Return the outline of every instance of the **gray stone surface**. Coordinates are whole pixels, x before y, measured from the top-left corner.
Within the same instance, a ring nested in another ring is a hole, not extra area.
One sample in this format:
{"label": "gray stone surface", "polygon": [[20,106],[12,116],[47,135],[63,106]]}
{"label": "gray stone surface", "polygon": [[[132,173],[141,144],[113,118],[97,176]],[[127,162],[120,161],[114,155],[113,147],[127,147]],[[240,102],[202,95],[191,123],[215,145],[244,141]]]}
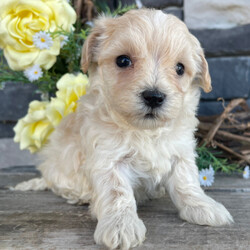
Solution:
{"label": "gray stone surface", "polygon": [[[199,104],[198,113],[198,115],[203,116],[216,115],[222,113],[224,110],[223,106],[221,101],[211,101],[201,100]],[[227,103],[229,102],[225,102],[225,105],[229,104]]]}
{"label": "gray stone surface", "polygon": [[183,0],[156,0],[158,1],[154,0],[141,0],[142,4],[146,7],[151,8],[161,9],[171,6],[176,6],[181,7],[183,4]]}
{"label": "gray stone surface", "polygon": [[223,57],[219,58],[211,58],[207,59],[211,76],[213,89],[211,93],[202,93],[202,98],[206,100],[215,100],[219,97],[223,97],[225,99],[240,98],[238,97],[248,98],[250,91],[250,57]]}
{"label": "gray stone surface", "polygon": [[210,57],[215,56],[225,56],[246,55],[250,55],[250,24],[244,25],[229,29],[215,29],[193,30],[190,31],[197,37],[205,51],[206,55]]}
{"label": "gray stone surface", "polygon": [[219,28],[231,28],[236,26],[245,24],[250,23],[250,1],[248,0],[203,0],[202,1],[198,0],[185,0],[184,3],[185,21],[188,27],[194,29],[205,29],[210,28],[208,29]]}
{"label": "gray stone surface", "polygon": [[11,122],[12,123],[1,122],[0,120],[0,138],[2,138],[13,137],[14,135],[13,127],[15,126],[15,123]]}
{"label": "gray stone surface", "polygon": [[4,90],[0,90],[1,109],[0,110],[0,121],[15,121],[25,115],[28,109],[28,106],[31,101],[35,99],[40,99],[40,95],[35,93],[36,88],[34,85],[30,84],[10,83],[6,83]]}
{"label": "gray stone surface", "polygon": [[176,16],[180,19],[183,20],[183,9],[178,7],[168,7],[166,8],[165,8],[162,10],[163,12],[168,14],[172,14]]}
{"label": "gray stone surface", "polygon": [[[9,191],[1,183],[5,182],[12,186],[23,180],[35,177],[34,171],[28,172],[26,168],[24,174],[21,169],[14,168],[17,172],[13,171],[7,172],[0,169],[0,245],[0,249],[84,249],[82,250],[107,249],[95,244],[93,236],[96,225],[96,221],[92,220],[87,206],[79,206],[67,204],[65,200],[55,195],[49,191],[39,192],[25,192]],[[234,177],[230,176],[216,176],[214,185],[207,190],[208,195],[212,197],[226,206],[234,218],[235,222],[234,225],[218,227],[201,226],[187,223],[179,218],[178,213],[168,196],[155,200],[148,201],[138,207],[138,212],[139,216],[144,222],[147,229],[146,239],[142,246],[135,248],[139,250],[166,249],[188,249],[192,250],[205,249],[226,250],[231,249],[249,249],[250,241],[250,232],[249,228],[250,220],[250,201],[249,196],[250,180],[239,179],[239,176]]]}
{"label": "gray stone surface", "polygon": [[[120,2],[124,5],[130,5],[135,4],[135,0],[121,0]],[[115,2],[117,3],[115,5],[118,6],[119,5],[119,1],[113,1],[112,0],[114,6],[114,3]],[[111,0],[108,1],[110,2],[112,1]]]}
{"label": "gray stone surface", "polygon": [[8,139],[6,138],[4,139],[0,139],[0,169],[12,166],[32,165],[36,165],[36,155],[28,153],[30,152],[26,150],[21,151],[19,148],[19,144],[15,143],[12,138]]}

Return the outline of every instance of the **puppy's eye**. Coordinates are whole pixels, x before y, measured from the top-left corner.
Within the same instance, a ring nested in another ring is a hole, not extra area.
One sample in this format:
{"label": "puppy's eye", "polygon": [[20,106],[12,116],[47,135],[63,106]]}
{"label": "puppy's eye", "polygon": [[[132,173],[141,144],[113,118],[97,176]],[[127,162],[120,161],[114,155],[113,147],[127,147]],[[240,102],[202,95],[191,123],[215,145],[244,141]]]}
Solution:
{"label": "puppy's eye", "polygon": [[118,67],[123,68],[131,66],[132,62],[129,56],[123,55],[121,55],[116,58],[116,63]]}
{"label": "puppy's eye", "polygon": [[177,63],[176,68],[175,66],[176,73],[180,76],[184,74],[185,68],[183,64],[181,63]]}

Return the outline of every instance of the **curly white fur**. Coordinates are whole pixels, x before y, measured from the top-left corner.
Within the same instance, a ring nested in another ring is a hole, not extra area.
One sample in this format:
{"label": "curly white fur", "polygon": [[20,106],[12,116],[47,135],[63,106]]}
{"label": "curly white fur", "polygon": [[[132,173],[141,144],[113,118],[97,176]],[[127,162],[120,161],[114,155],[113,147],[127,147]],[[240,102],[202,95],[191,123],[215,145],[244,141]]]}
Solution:
{"label": "curly white fur", "polygon": [[[83,49],[82,64],[83,70],[89,70],[90,86],[87,95],[81,98],[77,112],[66,117],[51,136],[50,141],[41,154],[42,163],[39,167],[43,179],[19,184],[16,189],[20,190],[49,188],[72,203],[90,203],[90,211],[98,220],[94,237],[97,244],[103,244],[112,249],[117,248],[128,249],[142,243],[145,238],[146,229],[142,221],[138,218],[136,202],[149,198],[162,196],[167,190],[180,213],[180,217],[192,223],[215,226],[232,223],[233,219],[224,206],[207,196],[200,187],[197,167],[195,163],[195,144],[194,132],[198,122],[195,116],[200,94],[199,86],[208,92],[211,88],[211,83],[207,63],[199,43],[188,31],[184,23],[173,16],[154,10],[138,10],[129,12],[123,16],[115,19],[102,17],[98,20]],[[140,93],[146,89],[156,89],[166,94],[166,100],[162,106],[155,111],[153,120],[144,117],[149,111],[141,99]],[[122,69],[115,64],[116,57],[120,55],[129,55],[133,64],[130,68]],[[185,74],[179,77],[175,71],[175,66],[179,61],[185,65]]]}

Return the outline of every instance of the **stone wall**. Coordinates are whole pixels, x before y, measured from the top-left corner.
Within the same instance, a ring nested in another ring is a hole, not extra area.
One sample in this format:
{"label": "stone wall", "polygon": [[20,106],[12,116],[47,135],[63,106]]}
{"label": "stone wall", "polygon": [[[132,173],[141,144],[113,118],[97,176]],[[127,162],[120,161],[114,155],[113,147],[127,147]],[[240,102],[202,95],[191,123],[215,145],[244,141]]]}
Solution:
{"label": "stone wall", "polygon": [[219,97],[223,97],[227,102],[234,98],[242,97],[248,100],[249,107],[250,105],[250,0],[205,0],[201,1],[197,0],[184,0],[184,4],[183,8],[184,14],[184,20],[191,31],[199,40],[205,51],[209,66],[212,80],[213,90],[210,94],[202,93],[202,98],[199,111],[200,115],[215,114],[222,112],[223,108],[220,102],[216,101]]}
{"label": "stone wall", "polygon": [[[250,0],[185,0],[141,0],[140,2],[146,7],[160,9],[167,13],[174,14],[185,22],[191,31],[199,40],[204,48],[210,69],[212,79],[213,91],[208,94],[202,93],[202,97],[199,110],[199,115],[208,115],[220,113],[223,109],[222,103],[217,101],[217,98],[222,97],[227,102],[234,98],[243,97],[247,99],[250,106]],[[0,111],[0,137],[9,137],[13,136],[12,128],[17,120],[26,114],[29,102],[34,99],[39,99],[39,95],[35,94],[35,90],[34,86],[7,83],[5,89],[0,91],[1,108]],[[114,7],[118,6],[118,0],[106,0],[110,7]],[[136,2],[136,0],[122,0],[122,4],[131,4]]]}
{"label": "stone wall", "polygon": [[36,93],[36,88],[33,84],[29,84],[6,83],[4,88],[0,92],[0,101],[1,105],[0,112],[0,138],[11,137],[14,135],[13,128],[17,120],[22,117],[27,113],[29,102],[36,99],[40,100],[40,95]]}

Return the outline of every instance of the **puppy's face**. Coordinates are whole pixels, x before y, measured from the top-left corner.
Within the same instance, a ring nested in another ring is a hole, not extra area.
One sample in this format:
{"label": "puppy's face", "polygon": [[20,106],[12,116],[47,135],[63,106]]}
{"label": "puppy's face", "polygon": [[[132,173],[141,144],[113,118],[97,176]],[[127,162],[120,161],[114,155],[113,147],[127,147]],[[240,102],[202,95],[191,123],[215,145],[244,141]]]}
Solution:
{"label": "puppy's face", "polygon": [[160,11],[152,10],[135,10],[127,13],[123,16],[115,19],[111,19],[103,18],[98,20],[95,27],[83,47],[82,66],[85,72],[90,64],[97,69],[96,73],[99,74],[101,88],[107,101],[110,105],[111,109],[133,126],[145,129],[150,129],[163,126],[169,121],[176,118],[183,107],[184,96],[195,88],[199,84],[205,91],[209,91],[211,87],[207,64],[198,41],[188,31],[185,24],[172,15],[166,15]]}

